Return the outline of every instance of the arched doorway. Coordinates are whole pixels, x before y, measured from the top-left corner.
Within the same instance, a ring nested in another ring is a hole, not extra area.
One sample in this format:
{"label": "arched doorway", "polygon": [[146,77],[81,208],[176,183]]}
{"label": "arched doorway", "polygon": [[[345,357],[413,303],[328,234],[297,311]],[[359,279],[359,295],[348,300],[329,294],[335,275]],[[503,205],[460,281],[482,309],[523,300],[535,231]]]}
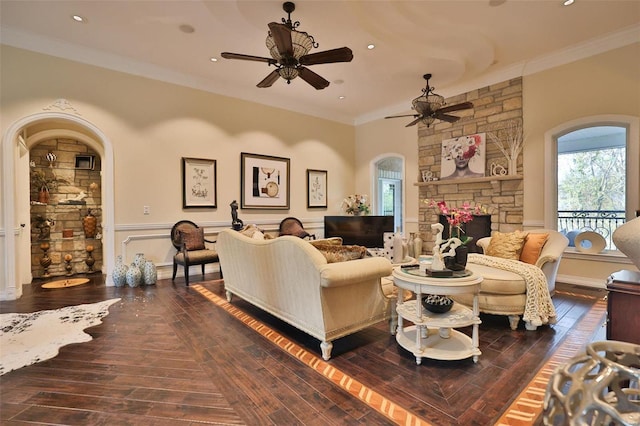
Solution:
{"label": "arched doorway", "polygon": [[404,230],[404,195],[405,191],[404,184],[404,158],[396,154],[385,154],[377,157],[372,161],[373,190],[375,205],[374,214],[386,216],[394,216],[394,221],[395,229]]}
{"label": "arched doorway", "polygon": [[[102,222],[104,259],[102,272],[111,278],[115,255],[114,232],[114,197],[113,148],[111,143],[104,133],[92,123],[77,115],[65,112],[46,111],[24,117],[11,124],[5,133],[2,140],[3,182],[2,187],[5,237],[4,246],[4,287],[0,287],[0,299],[11,300],[19,298],[22,293],[22,285],[31,283],[31,274],[25,270],[24,265],[30,264],[29,221],[30,204],[29,195],[29,146],[39,142],[44,137],[50,137],[54,134],[59,137],[71,136],[88,145],[100,154],[102,163],[101,195],[103,202],[103,213]],[[108,278],[107,285],[114,285]],[[34,135],[29,135],[30,130]]]}

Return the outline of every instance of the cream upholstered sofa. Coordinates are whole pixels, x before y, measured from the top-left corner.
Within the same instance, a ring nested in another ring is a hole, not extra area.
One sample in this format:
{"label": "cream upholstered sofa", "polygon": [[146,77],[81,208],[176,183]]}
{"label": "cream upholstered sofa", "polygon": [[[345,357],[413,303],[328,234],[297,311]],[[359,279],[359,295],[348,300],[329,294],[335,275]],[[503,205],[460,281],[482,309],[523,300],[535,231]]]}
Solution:
{"label": "cream upholstered sofa", "polygon": [[224,230],[219,233],[216,246],[224,276],[225,290],[229,301],[236,295],[321,341],[322,356],[326,361],[330,358],[334,340],[361,330],[390,317],[393,301],[392,288],[382,289],[380,278],[391,275],[392,265],[386,258],[370,257],[342,262],[328,263],[324,255],[309,242],[294,236],[283,236],[273,239],[262,239],[251,238],[232,230]]}
{"label": "cream upholstered sofa", "polygon": [[[501,315],[507,315],[512,329],[517,329],[519,322],[525,311],[527,303],[527,284],[524,277],[516,271],[523,261],[498,259],[494,262],[480,262],[493,256],[477,255],[470,255],[466,268],[483,277],[478,300],[480,312]],[[562,255],[569,242],[565,236],[555,230],[539,229],[526,232],[533,234],[548,234],[548,238],[541,247],[537,258],[529,259],[529,263],[540,269],[544,275],[547,287],[550,306],[545,313],[544,298],[541,302],[543,306],[538,308],[542,311],[543,323],[545,315],[555,315],[550,297],[555,291],[555,280]],[[478,240],[477,245],[487,254],[491,241],[491,236]],[[472,295],[461,295],[454,297],[455,301],[471,306],[473,302]],[[526,330],[535,330],[540,323],[524,317]],[[495,263],[500,266],[490,266],[491,263]],[[510,265],[511,261],[517,264]],[[539,295],[541,298],[546,295]]]}

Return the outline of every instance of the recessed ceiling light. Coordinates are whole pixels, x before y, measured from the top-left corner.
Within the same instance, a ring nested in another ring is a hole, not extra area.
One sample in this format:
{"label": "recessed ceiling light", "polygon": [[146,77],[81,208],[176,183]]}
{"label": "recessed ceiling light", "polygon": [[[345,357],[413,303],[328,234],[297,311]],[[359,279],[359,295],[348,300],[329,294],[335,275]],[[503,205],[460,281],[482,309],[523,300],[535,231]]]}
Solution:
{"label": "recessed ceiling light", "polygon": [[179,30],[184,33],[189,34],[193,33],[195,32],[195,28],[192,26],[187,24],[183,24],[179,26]]}
{"label": "recessed ceiling light", "polygon": [[338,97],[340,98],[338,99],[342,100],[346,98],[344,97],[346,96],[342,95]]}
{"label": "recessed ceiling light", "polygon": [[367,44],[367,49],[371,50],[375,48],[375,45],[373,44],[369,44],[368,46]]}
{"label": "recessed ceiling light", "polygon": [[212,62],[217,62],[218,60],[217,58],[213,57],[211,57],[210,60]]}
{"label": "recessed ceiling light", "polygon": [[564,6],[568,6],[573,4],[575,0],[564,0],[563,3]]}
{"label": "recessed ceiling light", "polygon": [[86,19],[83,17],[79,15],[74,14],[73,16],[72,14],[72,19],[77,22],[82,23],[86,23]]}

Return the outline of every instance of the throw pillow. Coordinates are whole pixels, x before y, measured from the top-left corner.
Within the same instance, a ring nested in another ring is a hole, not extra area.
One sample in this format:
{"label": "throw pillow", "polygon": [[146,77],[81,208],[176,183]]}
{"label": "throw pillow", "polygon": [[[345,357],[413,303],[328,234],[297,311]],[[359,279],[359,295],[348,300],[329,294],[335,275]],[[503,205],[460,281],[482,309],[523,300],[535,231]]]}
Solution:
{"label": "throw pillow", "polygon": [[190,231],[181,231],[180,233],[182,240],[185,244],[188,251],[195,250],[200,250],[205,249],[204,234],[204,228],[197,228]]}
{"label": "throw pillow", "polygon": [[539,257],[543,247],[549,237],[549,233],[537,233],[529,232],[526,237],[525,240],[520,257],[520,261],[531,264],[535,265]]}
{"label": "throw pillow", "polygon": [[492,235],[489,245],[485,254],[491,256],[515,260],[519,260],[524,243],[526,233],[520,231],[516,231],[509,233],[502,233],[496,230]]}
{"label": "throw pillow", "polygon": [[341,262],[358,259],[361,259],[365,257],[367,252],[366,247],[354,245],[317,244],[313,244],[325,257],[328,263],[332,263]]}

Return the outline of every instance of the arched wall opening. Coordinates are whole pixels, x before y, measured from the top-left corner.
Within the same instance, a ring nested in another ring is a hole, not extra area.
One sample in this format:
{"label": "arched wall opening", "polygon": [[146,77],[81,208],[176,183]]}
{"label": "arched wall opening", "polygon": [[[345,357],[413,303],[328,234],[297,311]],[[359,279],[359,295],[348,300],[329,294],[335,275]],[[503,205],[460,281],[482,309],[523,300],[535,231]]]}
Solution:
{"label": "arched wall opening", "polygon": [[[102,163],[101,194],[103,204],[102,229],[104,258],[102,272],[111,278],[115,256],[113,146],[107,137],[96,125],[79,116],[65,112],[47,111],[26,116],[16,121],[9,126],[2,139],[3,182],[2,187],[5,237],[4,242],[4,286],[0,288],[0,300],[11,300],[19,298],[22,294],[22,285],[31,283],[31,273],[26,271],[25,265],[30,265],[30,233],[28,228],[30,208],[29,191],[29,149],[47,137],[70,137],[86,144],[100,154]],[[107,285],[114,285],[108,278]],[[34,134],[29,135],[30,128]]]}

